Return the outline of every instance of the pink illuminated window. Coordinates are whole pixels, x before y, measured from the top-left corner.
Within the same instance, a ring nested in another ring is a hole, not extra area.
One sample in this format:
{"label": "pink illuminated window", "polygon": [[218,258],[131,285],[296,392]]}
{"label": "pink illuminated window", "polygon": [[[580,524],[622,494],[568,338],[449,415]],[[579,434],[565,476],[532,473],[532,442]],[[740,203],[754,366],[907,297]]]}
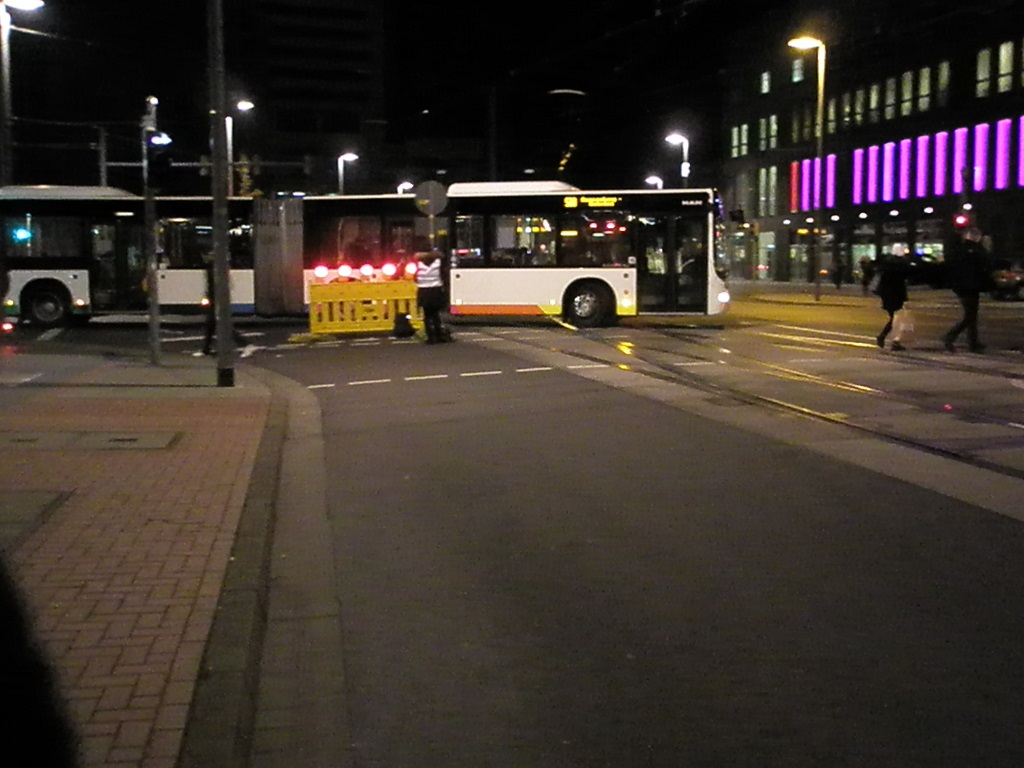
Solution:
{"label": "pink illuminated window", "polygon": [[967,166],[967,150],[968,136],[969,132],[967,128],[959,128],[954,133],[953,159],[952,176],[952,191],[956,194],[963,192],[965,185],[965,171],[969,172]]}
{"label": "pink illuminated window", "polygon": [[903,139],[899,145],[899,178],[898,195],[900,200],[905,200],[910,197],[912,140],[908,139]]}
{"label": "pink illuminated window", "polygon": [[792,162],[790,165],[790,211],[794,213],[798,211],[800,190],[800,162]]}
{"label": "pink illuminated window", "polygon": [[894,198],[894,179],[895,153],[896,145],[892,142],[887,142],[883,147],[882,191],[882,197],[885,202],[891,202]]}
{"label": "pink illuminated window", "polygon": [[801,206],[800,210],[807,211],[811,209],[811,195],[812,191],[811,184],[812,162],[808,159],[801,161]]}
{"label": "pink illuminated window", "polygon": [[833,209],[836,205],[836,178],[837,156],[834,153],[826,158],[825,198],[825,206]]}
{"label": "pink illuminated window", "polygon": [[946,194],[947,190],[948,150],[949,136],[948,132],[941,132],[936,134],[935,139],[934,191],[935,196],[942,196]]}
{"label": "pink illuminated window", "polygon": [[1012,122],[1008,118],[998,122],[996,126],[995,169],[995,189],[1004,190],[1009,186],[1010,162],[1010,146],[1012,127]]}
{"label": "pink illuminated window", "polygon": [[1018,186],[1024,187],[1024,117],[1019,118],[1018,133]]}
{"label": "pink illuminated window", "polygon": [[988,186],[988,163],[990,132],[991,128],[989,124],[980,124],[975,126],[974,130],[973,187],[974,191],[985,191]]}
{"label": "pink illuminated window", "polygon": [[822,195],[822,163],[820,158],[815,158],[813,162],[813,201],[815,210],[821,209]]}
{"label": "pink illuminated window", "polygon": [[929,161],[930,139],[929,135],[925,135],[917,137],[916,174],[916,197],[921,198],[927,197],[928,192],[928,167]]}
{"label": "pink illuminated window", "polygon": [[866,197],[869,203],[873,203],[878,202],[879,164],[880,147],[876,145],[868,148],[867,183]]}
{"label": "pink illuminated window", "polygon": [[852,201],[854,205],[862,205],[864,197],[863,180],[865,152],[863,149],[856,149],[853,153],[853,166],[852,173],[853,177],[852,196]]}

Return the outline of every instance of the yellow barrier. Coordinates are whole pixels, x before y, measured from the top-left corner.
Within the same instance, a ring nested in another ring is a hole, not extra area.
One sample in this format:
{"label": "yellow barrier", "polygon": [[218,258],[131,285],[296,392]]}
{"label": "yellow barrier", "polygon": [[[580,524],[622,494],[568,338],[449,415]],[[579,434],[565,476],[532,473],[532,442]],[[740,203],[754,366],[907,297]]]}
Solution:
{"label": "yellow barrier", "polygon": [[375,331],[393,331],[396,317],[408,314],[415,329],[422,327],[422,315],[416,304],[416,285],[411,279],[391,282],[340,282],[325,284],[313,284],[309,286],[309,310],[310,332],[314,334],[330,334]]}

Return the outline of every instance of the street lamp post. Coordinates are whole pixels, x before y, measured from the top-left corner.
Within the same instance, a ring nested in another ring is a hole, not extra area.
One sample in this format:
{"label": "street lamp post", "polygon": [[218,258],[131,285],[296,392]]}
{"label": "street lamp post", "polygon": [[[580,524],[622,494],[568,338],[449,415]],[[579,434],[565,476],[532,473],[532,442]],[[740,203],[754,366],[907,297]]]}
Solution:
{"label": "street lamp post", "polygon": [[338,179],[338,186],[339,194],[344,195],[344,169],[345,163],[358,160],[358,155],[351,152],[346,152],[338,157],[337,161]]}
{"label": "street lamp post", "polygon": [[821,180],[824,174],[823,166],[825,90],[826,62],[826,43],[820,39],[812,36],[805,35],[789,40],[788,46],[797,50],[817,50],[817,86],[815,126],[816,140],[815,163],[811,174],[815,213],[815,234],[811,244],[814,249],[812,262],[814,266],[814,296],[816,301],[820,300],[821,282],[821,271],[819,261],[821,254],[821,236],[824,224],[823,220]]}
{"label": "street lamp post", "polygon": [[690,143],[687,137],[677,132],[674,132],[665,137],[665,141],[671,145],[679,147],[681,152],[680,169],[680,186],[685,187],[691,171],[689,159],[689,153]]}
{"label": "street lamp post", "polygon": [[12,21],[8,8],[31,11],[43,7],[43,0],[0,0],[0,109],[2,113],[0,117],[0,186],[11,185],[13,178],[13,124],[11,78],[10,36]]}
{"label": "street lamp post", "polygon": [[[235,179],[234,128],[234,119],[232,115],[226,115],[225,120],[226,148],[229,169],[228,180],[228,198],[233,197],[235,193]],[[252,110],[255,106],[253,102],[247,99],[243,99],[238,101],[235,107],[240,113],[245,113]]]}

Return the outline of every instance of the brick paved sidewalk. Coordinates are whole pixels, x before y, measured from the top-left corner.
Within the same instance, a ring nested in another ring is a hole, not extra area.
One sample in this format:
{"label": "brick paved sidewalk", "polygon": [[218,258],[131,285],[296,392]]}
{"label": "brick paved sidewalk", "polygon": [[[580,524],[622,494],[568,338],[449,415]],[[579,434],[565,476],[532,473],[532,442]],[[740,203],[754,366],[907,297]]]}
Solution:
{"label": "brick paved sidewalk", "polygon": [[211,387],[211,371],[192,365],[159,369],[131,363],[108,362],[75,375],[65,386],[19,389],[18,397],[3,405],[0,433],[19,447],[5,452],[5,471],[0,477],[0,499],[38,500],[40,517],[25,520],[19,536],[7,532],[8,559],[35,615],[36,628],[57,670],[82,743],[83,766],[173,767],[177,761],[201,663],[271,401],[267,388],[242,375],[233,389]]}

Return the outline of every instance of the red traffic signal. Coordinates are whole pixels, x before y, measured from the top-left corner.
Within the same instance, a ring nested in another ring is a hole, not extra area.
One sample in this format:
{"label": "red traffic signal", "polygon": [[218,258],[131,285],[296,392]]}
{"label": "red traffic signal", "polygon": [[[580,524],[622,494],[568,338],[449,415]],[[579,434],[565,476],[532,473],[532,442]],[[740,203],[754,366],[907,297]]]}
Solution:
{"label": "red traffic signal", "polygon": [[959,213],[954,216],[953,223],[956,228],[961,229],[968,227],[970,224],[970,218],[967,214],[963,213]]}

